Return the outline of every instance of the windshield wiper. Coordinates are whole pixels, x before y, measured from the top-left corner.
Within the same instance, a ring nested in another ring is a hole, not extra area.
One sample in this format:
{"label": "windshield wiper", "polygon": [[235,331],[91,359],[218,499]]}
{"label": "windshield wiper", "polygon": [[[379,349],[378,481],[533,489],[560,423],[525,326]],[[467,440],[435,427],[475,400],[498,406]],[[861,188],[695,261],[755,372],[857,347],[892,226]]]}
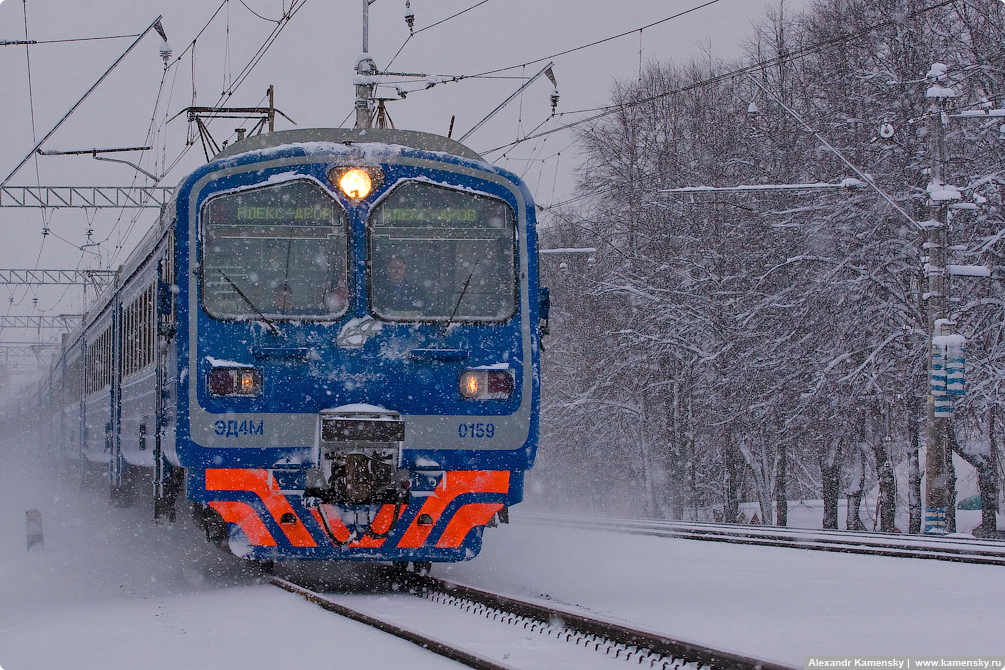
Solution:
{"label": "windshield wiper", "polygon": [[468,288],[474,273],[481,259],[475,261],[475,263],[463,287],[460,295],[451,315],[448,319],[443,328],[442,333],[445,336],[453,320],[456,315],[462,300]]}
{"label": "windshield wiper", "polygon": [[276,336],[280,336],[281,332],[271,320],[263,314],[241,290],[223,271],[224,270],[218,268],[218,271],[221,275],[232,287],[235,291],[258,316],[262,320],[267,324]]}

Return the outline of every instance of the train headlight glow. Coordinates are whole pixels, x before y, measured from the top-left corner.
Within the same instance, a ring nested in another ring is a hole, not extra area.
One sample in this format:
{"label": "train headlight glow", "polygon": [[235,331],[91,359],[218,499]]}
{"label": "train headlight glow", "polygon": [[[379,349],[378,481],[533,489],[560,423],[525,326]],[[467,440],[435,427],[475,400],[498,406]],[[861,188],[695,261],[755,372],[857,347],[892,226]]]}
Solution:
{"label": "train headlight glow", "polygon": [[467,370],[461,375],[459,387],[460,393],[465,399],[475,400],[506,399],[510,398],[515,388],[514,377],[510,371],[499,369],[479,369],[477,370]]}
{"label": "train headlight glow", "polygon": [[328,173],[329,182],[335,186],[345,195],[353,200],[362,200],[370,195],[383,184],[384,178],[383,170],[379,166],[373,165],[365,166],[338,166],[331,169]]}
{"label": "train headlight glow", "polygon": [[373,181],[367,171],[359,168],[353,168],[346,171],[338,180],[338,185],[345,195],[353,199],[361,199],[370,194],[373,188]]}
{"label": "train headlight glow", "polygon": [[221,396],[239,396],[248,397],[260,395],[262,387],[262,376],[257,370],[250,368],[214,368],[207,374],[207,388],[212,395]]}

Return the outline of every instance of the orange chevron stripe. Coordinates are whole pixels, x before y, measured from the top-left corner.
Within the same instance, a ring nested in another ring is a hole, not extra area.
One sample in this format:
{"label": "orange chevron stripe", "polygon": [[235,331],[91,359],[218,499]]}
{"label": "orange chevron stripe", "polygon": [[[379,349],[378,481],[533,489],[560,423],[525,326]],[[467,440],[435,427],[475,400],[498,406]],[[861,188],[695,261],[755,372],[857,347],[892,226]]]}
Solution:
{"label": "orange chevron stripe", "polygon": [[470,530],[476,526],[482,526],[488,523],[494,514],[505,506],[501,503],[471,503],[461,507],[451,519],[436,545],[439,548],[456,548],[460,546]]}
{"label": "orange chevron stripe", "polygon": [[433,526],[417,526],[417,519],[423,513],[431,516],[434,526],[447,506],[459,495],[470,492],[507,493],[509,486],[509,471],[449,471],[444,475],[445,480],[425,502],[398,544],[399,548],[418,548],[425,542]]}
{"label": "orange chevron stripe", "polygon": [[[350,533],[344,524],[337,512],[329,513],[325,511],[325,518],[334,535],[339,541],[344,543],[348,540]],[[321,511],[318,509],[312,509],[311,512],[319,525],[323,528],[324,526],[321,516]],[[334,510],[334,507],[330,505],[323,505],[320,507],[326,507]]]}
{"label": "orange chevron stripe", "polygon": [[[268,510],[278,523],[284,513],[296,514],[289,502],[275,487],[275,483],[268,470],[260,469],[206,469],[206,490],[223,491],[251,491],[260,497]],[[301,521],[295,524],[279,524],[293,547],[317,547],[316,542]]]}
{"label": "orange chevron stripe", "polygon": [[257,546],[277,546],[276,541],[262,522],[257,512],[247,503],[231,501],[209,501],[209,505],[219,512],[225,521],[239,525],[251,543]]}
{"label": "orange chevron stripe", "polygon": [[[390,527],[394,512],[394,504],[385,504],[381,508],[371,523],[371,528],[374,533],[380,534],[388,531]],[[381,547],[386,538],[378,539],[363,536],[356,542],[351,545],[352,547],[371,548]]]}

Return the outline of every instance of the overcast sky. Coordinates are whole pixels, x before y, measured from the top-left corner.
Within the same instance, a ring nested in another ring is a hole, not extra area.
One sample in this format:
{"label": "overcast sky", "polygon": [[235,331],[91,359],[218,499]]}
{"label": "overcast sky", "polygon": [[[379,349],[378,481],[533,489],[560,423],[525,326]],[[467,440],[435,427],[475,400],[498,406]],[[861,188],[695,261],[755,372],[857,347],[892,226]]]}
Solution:
{"label": "overcast sky", "polygon": [[[162,86],[161,38],[152,30],[45,144],[46,151],[154,145],[155,151],[117,156],[139,162],[147,171],[161,174],[165,165],[174,165],[161,184],[173,186],[206,160],[198,144],[184,153],[188,129],[184,117],[164,123],[188,105],[216,106],[224,91],[238,84],[225,105],[261,106],[269,83],[276,86],[276,105],[301,127],[332,127],[352,122],[354,64],[362,46],[362,3],[358,0],[297,0],[303,3],[249,76],[238,76],[294,0],[87,0],[1,0],[0,40],[24,40],[26,11],[28,39],[40,41],[138,34],[160,14],[173,54]],[[707,0],[485,0],[411,0],[417,32],[411,40],[404,20],[405,0],[376,0],[370,8],[370,51],[379,67],[385,68],[404,43],[390,70],[433,75],[475,74],[520,65],[629,31],[634,34],[554,58],[562,116],[549,120],[551,84],[542,77],[465,142],[482,153],[518,139],[543,122],[543,130],[583,116],[571,113],[606,105],[613,82],[638,77],[640,61],[683,61],[706,54],[726,60],[736,58],[767,3],[762,0],[722,0],[640,32],[639,28],[704,4]],[[134,38],[37,44],[32,46],[0,46],[0,65],[4,94],[0,98],[0,180],[4,179],[33,147],[131,44]],[[0,268],[118,267],[153,221],[155,210],[147,210],[134,222],[135,212],[57,210],[0,209]],[[544,65],[537,63],[483,78],[419,89],[388,108],[396,127],[446,134],[455,115],[454,138],[460,137]],[[573,135],[568,130],[511,150],[486,153],[488,159],[524,176],[539,204],[550,204],[572,196],[578,159]],[[7,185],[125,185],[150,182],[125,165],[100,163],[89,157],[39,157],[26,163]],[[2,288],[0,314],[73,313],[83,309],[78,289]],[[240,122],[220,120],[210,127],[217,140],[231,139]],[[7,329],[0,340],[36,338]],[[801,8],[807,0],[786,0],[786,8]],[[470,7],[466,12],[439,25],[431,25]],[[281,118],[276,129],[294,127]]]}

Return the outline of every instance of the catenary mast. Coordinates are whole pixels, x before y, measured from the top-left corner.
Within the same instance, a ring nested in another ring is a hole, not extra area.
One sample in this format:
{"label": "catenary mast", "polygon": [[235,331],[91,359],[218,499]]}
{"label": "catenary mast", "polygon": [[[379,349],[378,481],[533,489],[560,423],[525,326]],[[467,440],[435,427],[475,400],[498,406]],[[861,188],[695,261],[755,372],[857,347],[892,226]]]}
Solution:
{"label": "catenary mast", "polygon": [[356,112],[355,129],[367,129],[371,127],[371,117],[370,102],[373,97],[378,69],[369,54],[368,27],[368,7],[374,0],[362,0],[363,6],[363,27],[362,52],[357,60],[354,81],[356,92],[355,108]]}

